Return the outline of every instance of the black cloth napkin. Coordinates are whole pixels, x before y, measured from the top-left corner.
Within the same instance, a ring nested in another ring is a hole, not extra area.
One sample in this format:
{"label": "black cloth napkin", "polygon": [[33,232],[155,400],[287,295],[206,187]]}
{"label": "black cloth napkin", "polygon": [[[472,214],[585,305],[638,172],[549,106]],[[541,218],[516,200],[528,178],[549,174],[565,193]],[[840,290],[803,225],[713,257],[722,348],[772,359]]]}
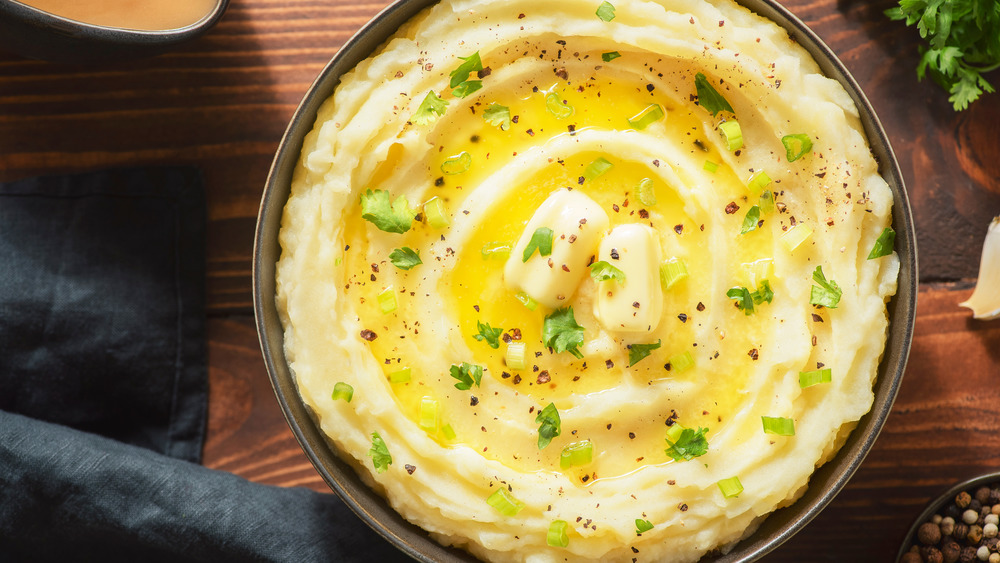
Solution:
{"label": "black cloth napkin", "polygon": [[189,167],[165,167],[108,171],[64,177],[35,178],[0,185],[0,561],[213,561],[398,561],[406,558],[358,519],[335,495],[260,485],[198,465],[204,437],[207,399],[204,315],[204,279],[205,205],[200,173]]}

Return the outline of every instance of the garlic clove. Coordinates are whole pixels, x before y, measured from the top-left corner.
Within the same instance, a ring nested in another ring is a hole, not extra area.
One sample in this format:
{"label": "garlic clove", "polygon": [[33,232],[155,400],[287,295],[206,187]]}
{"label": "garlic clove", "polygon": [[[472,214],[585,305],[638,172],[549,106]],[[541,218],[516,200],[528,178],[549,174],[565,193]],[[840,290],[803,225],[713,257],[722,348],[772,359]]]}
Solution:
{"label": "garlic clove", "polygon": [[974,318],[988,320],[1000,317],[1000,215],[993,219],[988,229],[983,248],[977,284],[970,299],[958,305],[972,309]]}

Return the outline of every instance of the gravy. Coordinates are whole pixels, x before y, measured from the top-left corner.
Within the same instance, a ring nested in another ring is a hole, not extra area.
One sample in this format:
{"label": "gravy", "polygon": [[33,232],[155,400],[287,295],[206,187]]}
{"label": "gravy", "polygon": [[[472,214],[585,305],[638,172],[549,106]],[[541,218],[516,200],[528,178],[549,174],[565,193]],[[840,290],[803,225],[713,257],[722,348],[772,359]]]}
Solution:
{"label": "gravy", "polygon": [[85,23],[109,27],[152,31],[182,28],[195,23],[211,12],[217,4],[219,0],[17,0],[20,2],[55,15]]}

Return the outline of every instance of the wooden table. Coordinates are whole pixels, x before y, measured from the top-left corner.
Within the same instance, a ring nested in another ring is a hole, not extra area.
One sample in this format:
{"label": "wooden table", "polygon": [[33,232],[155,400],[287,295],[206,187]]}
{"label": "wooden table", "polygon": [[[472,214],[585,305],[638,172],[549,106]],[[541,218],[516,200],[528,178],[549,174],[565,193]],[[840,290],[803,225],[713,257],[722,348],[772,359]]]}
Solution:
{"label": "wooden table", "polygon": [[[233,0],[227,15],[210,34],[171,53],[151,60],[85,67],[57,65],[0,53],[0,180],[128,165],[191,164],[204,170],[208,204],[208,312],[210,407],[204,464],[264,483],[328,491],[288,431],[267,379],[256,336],[251,299],[251,247],[258,204],[271,159],[288,120],[313,78],[349,36],[386,4],[385,0]],[[790,0],[785,4],[827,42],[845,63],[874,104],[900,160],[918,229],[921,285],[915,338],[900,395],[877,444],[848,486],[820,516],[765,561],[891,561],[910,522],[930,497],[957,480],[1000,467],[1000,322],[977,322],[956,305],[971,294],[986,226],[1000,208],[1000,93],[959,114],[953,112],[945,94],[929,81],[918,83],[914,72],[919,58],[917,32],[882,16],[892,1]]]}

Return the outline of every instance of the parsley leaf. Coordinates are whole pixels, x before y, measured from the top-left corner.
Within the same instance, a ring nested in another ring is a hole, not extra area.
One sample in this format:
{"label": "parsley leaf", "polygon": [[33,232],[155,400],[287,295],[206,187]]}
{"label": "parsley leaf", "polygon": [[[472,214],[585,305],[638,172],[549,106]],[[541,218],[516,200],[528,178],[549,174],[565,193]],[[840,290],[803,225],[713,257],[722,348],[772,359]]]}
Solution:
{"label": "parsley leaf", "polygon": [[740,233],[742,235],[757,229],[760,218],[760,207],[757,205],[753,205],[748,211],[744,219]]}
{"label": "parsley leaf", "polygon": [[763,302],[771,303],[773,299],[773,292],[767,279],[762,279],[759,286],[756,291],[751,294],[751,296],[755,304],[760,304]]}
{"label": "parsley leaf", "polygon": [[459,381],[455,384],[455,388],[461,390],[467,390],[471,389],[472,385],[480,386],[483,373],[483,367],[479,365],[471,364],[464,362],[460,365],[452,365],[450,368],[450,375]]}
{"label": "parsley leaf", "polygon": [[734,113],[734,110],[727,100],[713,87],[704,74],[700,72],[696,74],[695,83],[698,99],[698,104],[702,106],[714,116],[723,111]]}
{"label": "parsley leaf", "polygon": [[417,125],[422,126],[432,123],[437,119],[437,117],[443,115],[448,104],[449,103],[438,97],[434,91],[429,91],[410,120]]}
{"label": "parsley leaf", "polygon": [[666,454],[676,461],[689,460],[707,453],[708,443],[705,435],[709,429],[700,427],[697,432],[690,428],[684,428],[675,442],[667,438],[668,448],[665,450]]}
{"label": "parsley leaf", "polygon": [[642,533],[650,530],[654,527],[652,523],[648,520],[640,519],[635,519],[636,533],[637,535],[641,535]]}
{"label": "parsley leaf", "polygon": [[372,445],[368,453],[372,459],[374,467],[377,473],[382,473],[388,469],[388,466],[392,464],[392,458],[385,443],[378,433],[372,432]]}
{"label": "parsley leaf", "polygon": [[811,286],[810,304],[823,306],[829,308],[836,308],[842,295],[842,291],[834,280],[827,280],[822,270],[822,266],[818,266],[813,274],[813,279],[819,286]]}
{"label": "parsley leaf", "polygon": [[539,227],[532,235],[523,252],[522,258],[522,262],[527,262],[537,248],[540,256],[546,256],[551,255],[554,233],[550,228],[544,227]]}
{"label": "parsley leaf", "polygon": [[494,103],[492,103],[483,111],[483,118],[490,124],[499,127],[502,131],[506,131],[510,128],[512,120],[509,107]]}
{"label": "parsley leaf", "polygon": [[553,402],[546,406],[546,407],[538,412],[535,419],[535,423],[540,423],[538,434],[538,448],[543,449],[549,445],[552,439],[561,434],[561,422],[559,414]]}
{"label": "parsley leaf", "polygon": [[449,86],[454,88],[467,81],[470,73],[483,70],[483,68],[479,52],[478,51],[467,57],[458,57],[464,61],[454,70],[449,75],[451,79]]}
{"label": "parsley leaf", "polygon": [[650,355],[652,351],[661,348],[661,340],[659,340],[655,343],[645,344],[633,344],[629,345],[629,367],[633,366],[640,361]]}
{"label": "parsley leaf", "polygon": [[921,58],[917,68],[917,77],[921,80],[929,73],[932,79],[950,93],[949,99],[955,111],[962,111],[983,94],[993,92],[994,88],[983,77],[984,73],[1000,68],[1000,35],[996,32],[1000,27],[1000,12],[994,0],[899,0],[899,5],[884,12],[891,20],[905,20],[907,26],[916,25],[921,37],[927,41],[928,46],[920,46]]}
{"label": "parsley leaf", "polygon": [[748,316],[754,313],[754,303],[750,291],[745,287],[735,287],[728,290],[726,294],[730,299],[735,299],[737,308],[741,310]]}
{"label": "parsley leaf", "polygon": [[391,263],[398,268],[402,270],[408,270],[422,263],[422,261],[419,256],[419,251],[415,251],[408,247],[402,247],[393,250],[389,256]]}
{"label": "parsley leaf", "polygon": [[383,190],[374,190],[368,189],[361,197],[362,218],[372,223],[382,231],[393,233],[403,233],[409,230],[417,212],[411,208],[405,196],[399,196],[395,201],[391,201],[389,193]]}
{"label": "parsley leaf", "polygon": [[499,349],[499,338],[503,331],[503,328],[492,328],[489,323],[484,323],[477,321],[478,334],[473,335],[473,338],[478,341],[484,341],[491,347],[495,349]]}
{"label": "parsley leaf", "polygon": [[568,351],[577,358],[583,358],[583,354],[577,348],[583,344],[584,328],[576,322],[573,312],[572,307],[558,309],[546,316],[543,323],[542,336],[544,345],[552,348],[558,353]]}
{"label": "parsley leaf", "polygon": [[875,242],[871,251],[867,258],[869,260],[879,258],[893,253],[894,245],[895,233],[893,229],[886,227]]}
{"label": "parsley leaf", "polygon": [[595,282],[600,282],[614,279],[618,284],[623,286],[625,282],[625,275],[623,271],[606,261],[601,260],[590,265],[590,275]]}
{"label": "parsley leaf", "polygon": [[452,92],[453,95],[459,98],[463,98],[476,91],[482,88],[482,80],[468,80],[459,84]]}
{"label": "parsley leaf", "polygon": [[606,22],[612,21],[615,17],[615,7],[609,2],[605,1],[597,8],[596,14],[600,19]]}

